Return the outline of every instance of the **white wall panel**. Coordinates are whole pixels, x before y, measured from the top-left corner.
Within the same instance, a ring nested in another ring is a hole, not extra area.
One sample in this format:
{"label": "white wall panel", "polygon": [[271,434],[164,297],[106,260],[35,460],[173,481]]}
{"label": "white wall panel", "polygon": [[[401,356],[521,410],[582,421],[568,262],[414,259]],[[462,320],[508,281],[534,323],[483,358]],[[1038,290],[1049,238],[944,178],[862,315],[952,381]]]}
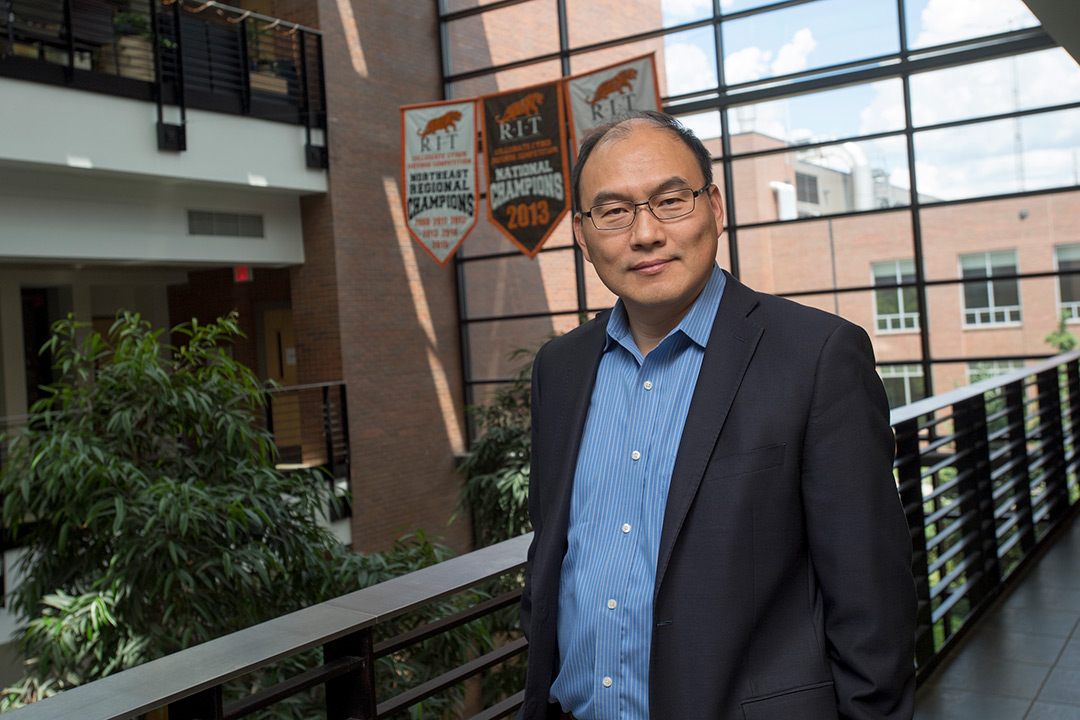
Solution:
{"label": "white wall panel", "polygon": [[[174,182],[67,168],[45,171],[39,165],[0,164],[0,261],[16,259],[40,261],[104,262],[112,264],[177,263],[188,265],[285,265],[303,262],[303,245],[299,195],[272,190]],[[265,238],[188,235],[187,213],[188,209],[263,215]]]}
{"label": "white wall panel", "polygon": [[[195,110],[187,110],[187,150],[183,152],[158,151],[156,130],[157,110],[153,103],[0,77],[0,160],[34,163],[50,166],[129,173],[189,181],[224,183],[306,193],[326,192],[328,172],[305,167],[304,127],[232,115]],[[172,115],[176,108],[166,108]]]}

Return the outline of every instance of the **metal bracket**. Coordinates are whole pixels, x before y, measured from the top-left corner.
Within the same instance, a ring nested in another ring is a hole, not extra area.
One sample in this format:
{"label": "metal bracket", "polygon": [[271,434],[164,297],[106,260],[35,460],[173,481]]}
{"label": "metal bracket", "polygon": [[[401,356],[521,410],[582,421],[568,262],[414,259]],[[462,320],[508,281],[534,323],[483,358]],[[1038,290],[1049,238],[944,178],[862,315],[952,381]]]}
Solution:
{"label": "metal bracket", "polygon": [[158,149],[162,151],[175,151],[180,152],[186,150],[186,129],[184,125],[176,125],[158,121],[157,126]]}

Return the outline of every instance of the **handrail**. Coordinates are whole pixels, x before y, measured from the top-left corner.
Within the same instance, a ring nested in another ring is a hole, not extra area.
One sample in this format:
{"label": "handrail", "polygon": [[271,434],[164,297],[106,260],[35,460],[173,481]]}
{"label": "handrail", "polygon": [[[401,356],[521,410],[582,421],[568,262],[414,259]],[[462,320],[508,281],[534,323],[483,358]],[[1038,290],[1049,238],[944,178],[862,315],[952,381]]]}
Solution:
{"label": "handrail", "polygon": [[298,385],[282,386],[265,389],[265,393],[278,393],[301,390],[322,388],[337,387],[345,385],[345,381],[329,381],[327,382],[313,383]]}
{"label": "handrail", "polygon": [[[1065,525],[1080,512],[1080,354],[1078,350],[893,411],[897,450],[894,469],[913,544],[913,570],[919,599],[915,657],[919,681],[923,682],[965,633]],[[328,720],[383,718],[525,650],[525,641],[508,636],[500,647],[390,698],[375,696],[374,660],[518,601],[520,590],[476,604],[466,610],[375,644],[372,633],[381,623],[494,578],[516,574],[523,568],[531,535],[526,535],[293,613],[63,693],[18,711],[25,720],[78,717],[82,720],[126,720],[148,710],[168,705],[170,720],[230,720],[265,707],[304,688],[325,685]],[[251,671],[318,646],[323,648],[322,665],[223,708],[222,685]],[[493,720],[507,716],[522,704],[521,692],[481,712],[472,720]]]}
{"label": "handrail", "polygon": [[237,16],[235,22],[250,18],[270,23],[275,27],[281,26],[320,36],[323,34],[320,30],[274,17],[268,16],[252,11],[239,8],[212,0],[179,0],[187,11],[198,13],[210,7]]}
{"label": "handrail", "polygon": [[500,543],[245,629],[64,692],[15,711],[19,720],[74,718],[81,720],[126,720],[236,678],[281,659],[373,627],[418,608],[524,567],[530,534]]}
{"label": "handrail", "polygon": [[1046,359],[1035,364],[990,377],[940,394],[925,398],[892,410],[890,414],[890,423],[895,426],[935,411],[981,395],[996,388],[1075,360],[1080,358],[1080,349]]}

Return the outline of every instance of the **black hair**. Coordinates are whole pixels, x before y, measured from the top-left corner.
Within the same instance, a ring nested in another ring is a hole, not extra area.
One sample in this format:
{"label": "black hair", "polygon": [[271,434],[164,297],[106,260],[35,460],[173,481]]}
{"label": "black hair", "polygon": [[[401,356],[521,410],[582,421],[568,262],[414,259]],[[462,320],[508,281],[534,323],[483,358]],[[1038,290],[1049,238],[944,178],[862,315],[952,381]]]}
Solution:
{"label": "black hair", "polygon": [[630,127],[628,123],[633,120],[643,120],[656,127],[670,131],[688,147],[696,158],[704,177],[706,185],[711,184],[713,180],[712,156],[701,141],[693,132],[674,117],[665,113],[649,110],[643,110],[618,116],[610,122],[593,129],[584,138],[579,149],[577,160],[571,172],[571,187],[573,212],[582,212],[580,193],[580,186],[582,171],[592,152],[601,141],[610,135],[618,137],[628,134]]}

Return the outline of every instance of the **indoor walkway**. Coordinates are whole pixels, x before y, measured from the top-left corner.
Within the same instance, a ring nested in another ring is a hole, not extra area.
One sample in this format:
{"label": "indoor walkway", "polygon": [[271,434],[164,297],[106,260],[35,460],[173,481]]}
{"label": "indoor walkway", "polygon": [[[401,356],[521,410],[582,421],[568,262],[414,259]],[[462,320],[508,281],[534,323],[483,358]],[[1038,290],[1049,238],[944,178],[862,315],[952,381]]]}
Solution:
{"label": "indoor walkway", "polygon": [[1080,521],[1074,521],[1008,597],[986,615],[964,642],[920,690],[917,698],[915,720],[1080,720]]}

